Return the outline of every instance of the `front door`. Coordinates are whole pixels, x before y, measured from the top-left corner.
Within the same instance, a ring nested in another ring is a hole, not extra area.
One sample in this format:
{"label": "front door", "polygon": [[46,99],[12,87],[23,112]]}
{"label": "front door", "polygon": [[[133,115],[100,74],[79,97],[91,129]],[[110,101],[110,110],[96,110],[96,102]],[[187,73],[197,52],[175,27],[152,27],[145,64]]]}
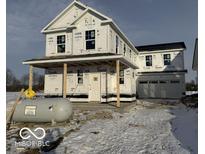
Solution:
{"label": "front door", "polygon": [[89,101],[94,102],[100,102],[101,94],[100,87],[101,86],[100,82],[101,84],[100,79],[100,73],[91,72],[89,75]]}

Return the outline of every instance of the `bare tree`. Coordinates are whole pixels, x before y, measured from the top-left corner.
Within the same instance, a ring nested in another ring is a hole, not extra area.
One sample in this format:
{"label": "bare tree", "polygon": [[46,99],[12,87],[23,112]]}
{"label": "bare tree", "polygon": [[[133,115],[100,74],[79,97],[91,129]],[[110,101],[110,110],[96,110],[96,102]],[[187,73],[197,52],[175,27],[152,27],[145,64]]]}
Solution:
{"label": "bare tree", "polygon": [[10,69],[7,69],[6,72],[6,85],[16,85],[21,83],[19,81]]}
{"label": "bare tree", "polygon": [[[38,90],[42,90],[44,85],[44,75],[40,74],[37,72],[33,72],[33,83],[34,89]],[[29,74],[24,74],[21,78],[21,85],[26,88],[28,87]]]}
{"label": "bare tree", "polygon": [[[18,91],[22,88],[28,88],[29,74],[25,74],[19,79],[21,80],[18,80],[10,69],[7,69],[6,72],[6,85],[7,91]],[[34,72],[33,75],[33,89],[37,91],[39,90],[43,90],[44,86],[44,75],[37,73],[39,72]]]}
{"label": "bare tree", "polygon": [[7,68],[6,73],[6,85],[7,91],[14,91],[18,89],[19,89],[20,85],[20,82],[9,68],[8,70]]}
{"label": "bare tree", "polygon": [[21,77],[20,82],[21,80],[21,85],[28,86],[28,81],[29,75],[27,74],[25,74]]}

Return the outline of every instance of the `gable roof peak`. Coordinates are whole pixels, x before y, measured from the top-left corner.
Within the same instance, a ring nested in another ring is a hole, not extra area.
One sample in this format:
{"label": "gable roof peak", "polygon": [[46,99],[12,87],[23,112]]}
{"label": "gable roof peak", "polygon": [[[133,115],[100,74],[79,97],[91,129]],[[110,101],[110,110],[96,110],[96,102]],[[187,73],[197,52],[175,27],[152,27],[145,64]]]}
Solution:
{"label": "gable roof peak", "polygon": [[89,7],[86,5],[85,5],[78,0],[73,0],[73,2],[66,7],[62,12],[61,10],[61,13],[56,16],[53,20],[44,27],[41,31],[43,34],[47,29],[47,28],[60,18],[65,12],[69,10],[72,6],[77,5],[81,7],[85,10]]}
{"label": "gable roof peak", "polygon": [[61,16],[73,6],[75,5],[80,6],[84,9],[83,13],[70,24],[70,26],[75,24],[74,23],[80,19],[84,14],[90,11],[96,14],[105,20],[109,21],[112,19],[103,14],[90,7],[86,5],[81,2],[79,1],[81,0],[73,0],[73,2],[69,5],[58,15],[46,26],[41,30],[42,33],[46,33],[46,32],[48,28],[49,27],[60,18],[61,18]]}

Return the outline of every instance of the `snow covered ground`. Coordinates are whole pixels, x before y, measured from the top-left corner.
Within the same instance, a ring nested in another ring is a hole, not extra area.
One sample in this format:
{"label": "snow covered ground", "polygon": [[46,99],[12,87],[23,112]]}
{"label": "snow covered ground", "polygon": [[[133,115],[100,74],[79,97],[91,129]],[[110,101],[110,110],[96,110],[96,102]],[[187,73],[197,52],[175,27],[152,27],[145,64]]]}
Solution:
{"label": "snow covered ground", "polygon": [[20,92],[7,92],[6,95],[6,102],[9,103],[11,101],[16,99],[19,93]]}
{"label": "snow covered ground", "polygon": [[[197,109],[188,109],[183,105],[179,104],[171,108],[165,105],[161,106],[149,106],[137,105],[131,109],[128,113],[118,113],[111,110],[105,112],[111,112],[113,118],[97,119],[89,120],[80,126],[80,129],[64,137],[63,141],[54,150],[46,152],[50,154],[54,153],[90,154],[120,154],[118,153],[127,154],[137,154],[135,153],[144,154],[151,153],[162,154],[185,154],[190,153],[197,154]],[[51,128],[47,129],[48,134],[44,140],[54,140],[72,128],[68,125],[68,126],[56,128]],[[7,153],[17,153],[13,143],[16,140],[14,136],[7,140],[10,145],[8,149]],[[78,114],[78,120],[84,120],[91,114],[93,114],[98,111],[91,111],[85,114],[77,112],[74,114]],[[11,100],[12,94],[7,94],[10,98],[7,100]]]}
{"label": "snow covered ground", "polygon": [[[144,153],[157,153],[155,154],[164,153],[179,153],[181,154],[186,153],[190,153],[184,149],[180,146],[180,142],[174,137],[171,131],[171,126],[169,122],[173,117],[168,110],[154,109],[138,109],[122,115],[117,113],[113,113],[114,117],[112,120],[94,120],[89,122],[85,125],[77,132],[72,134],[63,140],[62,144],[59,145],[55,151],[57,153],[61,152],[61,151],[66,149],[66,153],[72,153],[76,154],[83,153],[88,153],[90,154],[99,153],[106,154],[104,153],[114,154],[123,153],[127,154]],[[98,133],[91,133],[96,132]]]}
{"label": "snow covered ground", "polygon": [[176,137],[181,142],[182,146],[183,147],[187,149],[192,153],[197,154],[198,152],[198,109],[192,108],[188,108],[181,104],[174,108],[176,109],[171,110],[171,113],[176,116],[175,117],[171,122],[172,126],[172,131]]}

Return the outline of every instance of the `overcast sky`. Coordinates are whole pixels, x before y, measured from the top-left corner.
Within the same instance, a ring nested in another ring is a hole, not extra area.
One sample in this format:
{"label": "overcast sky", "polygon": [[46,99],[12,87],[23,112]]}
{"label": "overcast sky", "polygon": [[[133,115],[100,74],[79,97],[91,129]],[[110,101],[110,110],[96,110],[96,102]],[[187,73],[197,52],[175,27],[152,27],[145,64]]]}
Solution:
{"label": "overcast sky", "polygon": [[[198,34],[197,24],[198,20],[197,10],[198,0],[82,0],[80,1],[92,7],[102,13],[112,18],[126,35],[136,46],[160,43],[164,43],[181,41],[185,42],[187,49],[185,52],[185,66],[188,71],[186,77],[186,81],[195,80],[195,74],[191,69],[195,40]],[[68,5],[70,4],[72,0],[7,0],[7,68],[9,68],[19,77],[28,72],[28,67],[21,64],[23,60],[34,58],[39,58],[45,55],[45,41],[44,35],[40,33],[41,29],[45,26]]]}

